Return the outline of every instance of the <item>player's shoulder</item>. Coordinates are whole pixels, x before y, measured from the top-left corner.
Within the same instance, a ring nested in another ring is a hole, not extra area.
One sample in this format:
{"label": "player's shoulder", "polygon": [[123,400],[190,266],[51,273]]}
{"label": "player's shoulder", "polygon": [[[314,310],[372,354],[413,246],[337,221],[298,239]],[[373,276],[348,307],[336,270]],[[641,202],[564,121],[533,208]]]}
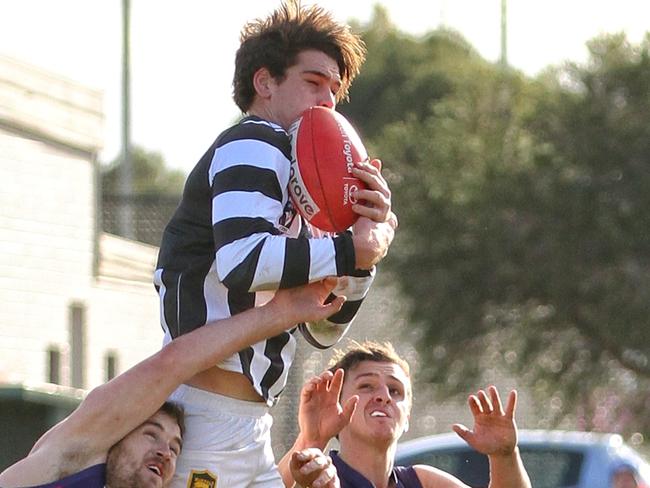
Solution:
{"label": "player's shoulder", "polygon": [[414,469],[423,488],[470,488],[463,483],[457,478],[446,472],[434,467],[427,465],[418,464],[413,466]]}
{"label": "player's shoulder", "polygon": [[290,143],[288,133],[279,125],[256,116],[247,116],[242,119],[236,124],[227,129],[221,133],[217,140],[217,147],[236,141],[256,141],[269,144],[279,149],[286,154],[290,154]]}

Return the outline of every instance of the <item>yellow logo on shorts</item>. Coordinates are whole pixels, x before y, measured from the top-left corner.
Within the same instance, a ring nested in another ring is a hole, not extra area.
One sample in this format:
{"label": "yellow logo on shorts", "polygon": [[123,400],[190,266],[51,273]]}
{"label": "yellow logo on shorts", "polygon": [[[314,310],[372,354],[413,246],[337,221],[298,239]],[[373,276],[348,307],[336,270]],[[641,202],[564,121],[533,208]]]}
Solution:
{"label": "yellow logo on shorts", "polygon": [[188,479],[187,488],[217,488],[217,476],[212,473],[208,470],[192,470]]}

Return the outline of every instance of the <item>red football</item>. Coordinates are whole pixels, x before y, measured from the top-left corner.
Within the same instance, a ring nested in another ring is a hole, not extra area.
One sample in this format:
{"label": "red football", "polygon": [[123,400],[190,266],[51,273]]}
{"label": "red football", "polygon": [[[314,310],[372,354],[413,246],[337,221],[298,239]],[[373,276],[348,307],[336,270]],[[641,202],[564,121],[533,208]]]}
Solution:
{"label": "red football", "polygon": [[365,183],[351,174],[353,163],[368,160],[367,152],[357,132],[343,115],[329,108],[315,106],[308,109],[293,123],[289,130],[292,152],[289,187],[291,197],[298,211],[314,226],[324,231],[337,232],[347,230],[359,217],[351,208],[356,201],[349,193],[366,188]]}

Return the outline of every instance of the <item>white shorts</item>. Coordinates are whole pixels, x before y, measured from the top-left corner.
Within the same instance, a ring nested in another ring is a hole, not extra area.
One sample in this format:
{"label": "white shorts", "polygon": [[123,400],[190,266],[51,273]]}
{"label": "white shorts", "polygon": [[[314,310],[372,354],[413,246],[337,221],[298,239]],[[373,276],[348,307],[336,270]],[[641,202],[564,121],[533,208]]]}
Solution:
{"label": "white shorts", "polygon": [[243,401],[208,392],[182,384],[169,398],[185,408],[185,431],[182,450],[177,460],[176,472],[171,484],[171,488],[197,488],[201,487],[218,488],[285,488],[276,465],[271,445],[270,433],[272,418],[265,403]]}

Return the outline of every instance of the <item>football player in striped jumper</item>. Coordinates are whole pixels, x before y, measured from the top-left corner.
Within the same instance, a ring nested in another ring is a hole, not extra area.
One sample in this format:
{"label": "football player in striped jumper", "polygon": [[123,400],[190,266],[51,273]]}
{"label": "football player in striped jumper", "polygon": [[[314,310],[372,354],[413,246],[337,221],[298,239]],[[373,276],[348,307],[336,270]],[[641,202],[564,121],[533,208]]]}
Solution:
{"label": "football player in striped jumper", "polygon": [[248,346],[212,368],[189,379],[171,397],[185,407],[187,428],[184,451],[179,460],[174,487],[191,487],[195,478],[207,476],[230,488],[283,486],[271,450],[269,409],[283,390],[296,348],[295,330],[299,330],[313,346],[325,348],[336,343],[352,321],[373,280],[375,266],[386,254],[398,223],[391,209],[390,193],[378,160],[357,164],[352,173],[364,181],[368,188],[352,195],[364,203],[352,207],[361,216],[350,231],[325,236],[310,229],[292,207],[289,199],[290,145],[287,129],[302,112],[313,105],[334,108],[346,95],[365,58],[365,46],[361,39],[319,6],[300,6],[298,1],[287,0],[266,18],[254,20],[243,27],[235,62],[234,100],[245,116],[236,124],[221,133],[189,174],[180,204],[163,235],[155,278],[161,301],[161,320],[167,342],[215,319],[231,316],[264,303],[276,291],[333,276],[340,278],[333,295],[348,298],[341,311],[324,324],[298,326],[291,331]]}

